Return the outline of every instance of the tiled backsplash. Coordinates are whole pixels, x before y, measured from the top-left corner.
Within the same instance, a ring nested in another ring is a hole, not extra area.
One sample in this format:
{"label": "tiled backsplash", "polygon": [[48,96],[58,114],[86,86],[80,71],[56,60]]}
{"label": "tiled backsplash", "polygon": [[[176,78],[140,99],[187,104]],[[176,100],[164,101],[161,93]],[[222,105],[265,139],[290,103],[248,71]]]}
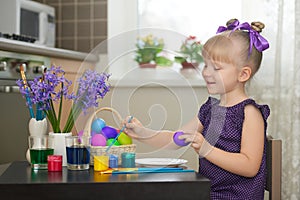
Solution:
{"label": "tiled backsplash", "polygon": [[[107,0],[33,0],[45,4],[52,6],[56,9],[56,47],[66,49],[85,52],[89,52],[101,42],[107,39]],[[106,47],[104,51],[100,53],[106,53]]]}

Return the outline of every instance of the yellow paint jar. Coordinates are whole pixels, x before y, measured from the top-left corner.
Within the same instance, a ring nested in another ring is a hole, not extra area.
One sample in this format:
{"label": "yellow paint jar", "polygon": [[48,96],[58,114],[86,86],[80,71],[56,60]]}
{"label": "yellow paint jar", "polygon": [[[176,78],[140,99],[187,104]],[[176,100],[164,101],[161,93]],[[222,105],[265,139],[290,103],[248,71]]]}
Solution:
{"label": "yellow paint jar", "polygon": [[104,155],[100,156],[94,156],[94,171],[104,171],[108,169],[109,167],[109,156],[105,156]]}

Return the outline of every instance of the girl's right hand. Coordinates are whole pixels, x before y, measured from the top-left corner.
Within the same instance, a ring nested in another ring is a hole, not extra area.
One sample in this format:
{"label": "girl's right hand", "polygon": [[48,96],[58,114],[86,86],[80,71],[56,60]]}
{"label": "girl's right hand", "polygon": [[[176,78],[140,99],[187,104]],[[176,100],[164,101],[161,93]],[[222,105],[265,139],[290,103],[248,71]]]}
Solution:
{"label": "girl's right hand", "polygon": [[141,122],[138,119],[134,118],[129,122],[128,121],[130,117],[131,116],[127,116],[126,119],[123,120],[122,125],[123,126],[125,125],[126,128],[125,128],[124,132],[131,137],[135,139],[142,139],[143,137],[143,133],[145,128]]}

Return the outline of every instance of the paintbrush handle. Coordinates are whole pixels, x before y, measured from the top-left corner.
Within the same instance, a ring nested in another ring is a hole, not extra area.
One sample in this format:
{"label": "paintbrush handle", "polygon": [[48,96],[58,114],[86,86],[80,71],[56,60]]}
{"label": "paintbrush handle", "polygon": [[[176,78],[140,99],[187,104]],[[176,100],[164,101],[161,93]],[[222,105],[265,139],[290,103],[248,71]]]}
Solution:
{"label": "paintbrush handle", "polygon": [[[26,94],[26,99],[29,111],[31,119],[32,118],[36,117],[34,115],[34,114],[31,101],[29,94]],[[26,88],[27,92],[29,92],[28,88]]]}
{"label": "paintbrush handle", "polygon": [[173,170],[167,169],[162,168],[157,170],[152,170],[150,167],[147,171],[146,169],[141,171],[140,170],[130,171],[112,171],[112,174],[132,174],[149,173],[174,173],[191,172],[195,172],[194,170],[186,169],[177,169]]}
{"label": "paintbrush handle", "polygon": [[164,168],[122,168],[110,169],[103,172],[101,173],[106,174],[120,174],[137,173],[147,173],[151,172],[153,173],[158,172],[156,173],[169,172],[185,172],[187,171],[182,168],[168,168],[162,167]]}

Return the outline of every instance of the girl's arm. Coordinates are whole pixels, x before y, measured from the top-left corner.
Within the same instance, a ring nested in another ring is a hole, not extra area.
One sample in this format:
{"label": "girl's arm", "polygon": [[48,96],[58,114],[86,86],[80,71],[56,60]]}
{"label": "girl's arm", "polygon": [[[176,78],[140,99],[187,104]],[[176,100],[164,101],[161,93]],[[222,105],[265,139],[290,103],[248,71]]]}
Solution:
{"label": "girl's arm", "polygon": [[[126,128],[125,130],[126,134],[127,134],[133,138],[145,143],[146,143],[152,146],[160,148],[163,147],[167,149],[177,149],[181,147],[177,146],[173,141],[173,136],[175,132],[175,131],[166,130],[162,130],[158,131],[147,128],[143,126],[141,122],[137,119],[133,118],[130,124],[126,122],[128,121],[124,120],[124,124],[126,124]],[[191,120],[191,121],[184,125],[181,129],[183,131],[195,132],[201,128],[202,126],[199,121],[197,117],[196,117]]]}
{"label": "girl's arm", "polygon": [[218,148],[212,146],[207,142],[203,138],[202,134],[198,134],[194,139],[189,136],[180,136],[186,139],[186,141],[192,141],[191,146],[198,152],[200,156],[204,157],[211,162],[220,167],[235,174],[247,177],[252,177],[256,175],[259,169],[262,159],[263,152],[264,146],[264,121],[261,113],[258,109],[251,105],[245,106],[245,117],[243,125],[242,137],[241,142],[241,149],[239,153],[235,153],[227,152]]}

